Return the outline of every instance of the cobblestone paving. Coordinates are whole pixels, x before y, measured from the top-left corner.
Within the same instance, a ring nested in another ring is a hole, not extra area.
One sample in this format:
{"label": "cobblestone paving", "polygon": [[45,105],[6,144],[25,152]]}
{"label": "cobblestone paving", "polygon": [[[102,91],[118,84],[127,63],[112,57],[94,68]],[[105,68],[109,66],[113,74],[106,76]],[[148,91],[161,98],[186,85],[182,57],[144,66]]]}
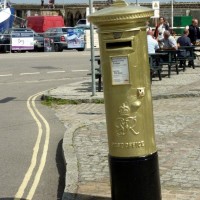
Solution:
{"label": "cobblestone paving", "polygon": [[[178,98],[176,99],[165,99],[153,101],[154,105],[155,128],[156,132],[157,146],[158,150],[163,200],[200,200],[200,153],[200,114],[200,98]],[[66,122],[66,110],[69,114],[67,117],[69,121],[74,120],[94,120],[94,122],[100,121],[102,123],[92,123],[94,124],[84,126],[76,130],[73,136],[73,142],[78,162],[78,193],[81,194],[93,196],[110,196],[109,174],[107,158],[108,150],[107,139],[104,115],[104,105],[96,104],[82,104],[80,105],[70,105],[62,106],[56,111],[59,118]]]}
{"label": "cobblestone paving", "polygon": [[154,101],[154,112],[156,132],[157,144],[158,151],[159,155],[160,170],[161,178],[161,183],[163,190],[163,199],[177,199],[183,200],[185,199],[196,200],[200,199],[200,172],[199,168],[200,162],[200,140],[199,136],[200,132],[200,122],[199,124],[200,116],[199,114],[200,110],[200,98],[180,98],[178,99],[171,99]]}
{"label": "cobblestone paving", "polygon": [[[200,200],[200,118],[200,97],[187,97],[181,98],[158,99],[153,101],[156,139],[159,158],[160,176],[162,188],[162,194],[163,200]],[[65,200],[105,200],[110,199],[110,194],[109,173],[107,157],[108,151],[107,137],[106,130],[104,105],[100,104],[85,103],[85,104],[58,106],[55,110],[56,114],[65,125],[67,130],[64,141],[64,148],[66,152],[67,170],[66,182],[67,186],[66,193],[78,193],[72,198],[62,198]],[[161,81],[153,81],[152,88],[153,95],[171,94],[176,93],[184,94],[189,91],[196,94],[200,94],[200,68],[194,69],[187,69],[185,73],[182,73],[178,76],[173,74],[171,78],[165,78]],[[64,90],[58,92],[62,93]]]}

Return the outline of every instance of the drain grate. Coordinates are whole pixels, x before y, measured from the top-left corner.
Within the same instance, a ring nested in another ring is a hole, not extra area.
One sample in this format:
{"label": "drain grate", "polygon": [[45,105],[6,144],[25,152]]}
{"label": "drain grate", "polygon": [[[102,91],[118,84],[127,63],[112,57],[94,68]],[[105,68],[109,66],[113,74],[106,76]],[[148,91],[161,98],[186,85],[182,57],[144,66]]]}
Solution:
{"label": "drain grate", "polygon": [[0,100],[0,103],[7,103],[17,98],[15,97],[7,97],[5,98]]}

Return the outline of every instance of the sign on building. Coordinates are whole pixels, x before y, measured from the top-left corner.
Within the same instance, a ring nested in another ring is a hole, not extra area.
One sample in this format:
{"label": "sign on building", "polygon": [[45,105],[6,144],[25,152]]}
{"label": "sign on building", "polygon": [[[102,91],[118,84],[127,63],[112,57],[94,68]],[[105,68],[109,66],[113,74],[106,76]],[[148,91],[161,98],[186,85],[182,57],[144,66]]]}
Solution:
{"label": "sign on building", "polygon": [[155,10],[159,10],[160,8],[160,2],[158,1],[152,1],[152,9]]}
{"label": "sign on building", "polygon": [[152,17],[156,18],[159,18],[160,16],[160,2],[158,1],[152,1],[152,8],[154,11],[154,16]]}
{"label": "sign on building", "polygon": [[13,31],[11,34],[11,38],[12,38],[11,40],[12,44],[11,49],[14,50],[33,50],[34,48],[34,33],[31,31],[26,32],[24,31]]}

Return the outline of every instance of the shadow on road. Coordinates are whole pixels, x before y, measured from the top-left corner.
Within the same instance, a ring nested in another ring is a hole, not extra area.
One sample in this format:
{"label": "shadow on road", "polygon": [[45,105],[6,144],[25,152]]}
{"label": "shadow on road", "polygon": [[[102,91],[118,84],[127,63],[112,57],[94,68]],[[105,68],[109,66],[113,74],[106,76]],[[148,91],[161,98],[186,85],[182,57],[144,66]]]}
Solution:
{"label": "shadow on road", "polygon": [[[92,82],[82,82],[84,83],[80,83],[79,87],[78,85],[76,89],[74,89],[75,91],[82,92],[84,94],[85,93],[92,92]],[[103,91],[102,84],[100,87],[101,87],[100,90],[101,91],[99,91],[99,86],[98,82],[95,82],[96,90],[97,91],[101,92]]]}
{"label": "shadow on road", "polygon": [[57,200],[61,200],[64,192],[65,186],[65,180],[66,168],[64,160],[63,152],[62,147],[63,140],[61,140],[58,144],[56,155],[56,162],[59,175],[58,187],[57,192]]}
{"label": "shadow on road", "polygon": [[78,87],[74,90],[81,92],[91,92],[92,91],[91,82],[84,82],[80,84],[80,87]]}
{"label": "shadow on road", "polygon": [[65,193],[64,196],[63,200],[64,198],[64,200],[67,199],[65,200],[69,199],[84,200],[111,200],[111,199],[110,197],[106,197],[92,196],[80,194],[69,193]]}

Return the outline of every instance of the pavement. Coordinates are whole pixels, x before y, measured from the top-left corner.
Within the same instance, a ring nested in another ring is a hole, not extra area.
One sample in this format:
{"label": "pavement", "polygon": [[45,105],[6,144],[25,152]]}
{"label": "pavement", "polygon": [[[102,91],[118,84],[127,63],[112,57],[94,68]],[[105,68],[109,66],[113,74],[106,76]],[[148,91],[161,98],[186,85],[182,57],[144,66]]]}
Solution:
{"label": "pavement", "polygon": [[[172,71],[171,78],[165,77],[160,82],[157,77],[153,79],[152,86],[152,91],[154,114],[155,131],[159,160],[160,176],[162,191],[162,200],[200,200],[200,118],[200,60],[195,61],[196,69],[186,68],[186,72],[180,71],[179,75]],[[66,130],[63,141],[63,149],[67,167],[66,176],[66,185],[62,200],[111,200],[110,189],[108,161],[108,149],[106,128],[105,113],[103,101],[103,92],[97,92],[95,96],[91,97],[91,83],[90,79],[85,79],[80,82],[61,86],[50,90],[45,93],[46,96],[71,100],[71,104],[63,105],[54,107],[57,117],[65,124]]]}

